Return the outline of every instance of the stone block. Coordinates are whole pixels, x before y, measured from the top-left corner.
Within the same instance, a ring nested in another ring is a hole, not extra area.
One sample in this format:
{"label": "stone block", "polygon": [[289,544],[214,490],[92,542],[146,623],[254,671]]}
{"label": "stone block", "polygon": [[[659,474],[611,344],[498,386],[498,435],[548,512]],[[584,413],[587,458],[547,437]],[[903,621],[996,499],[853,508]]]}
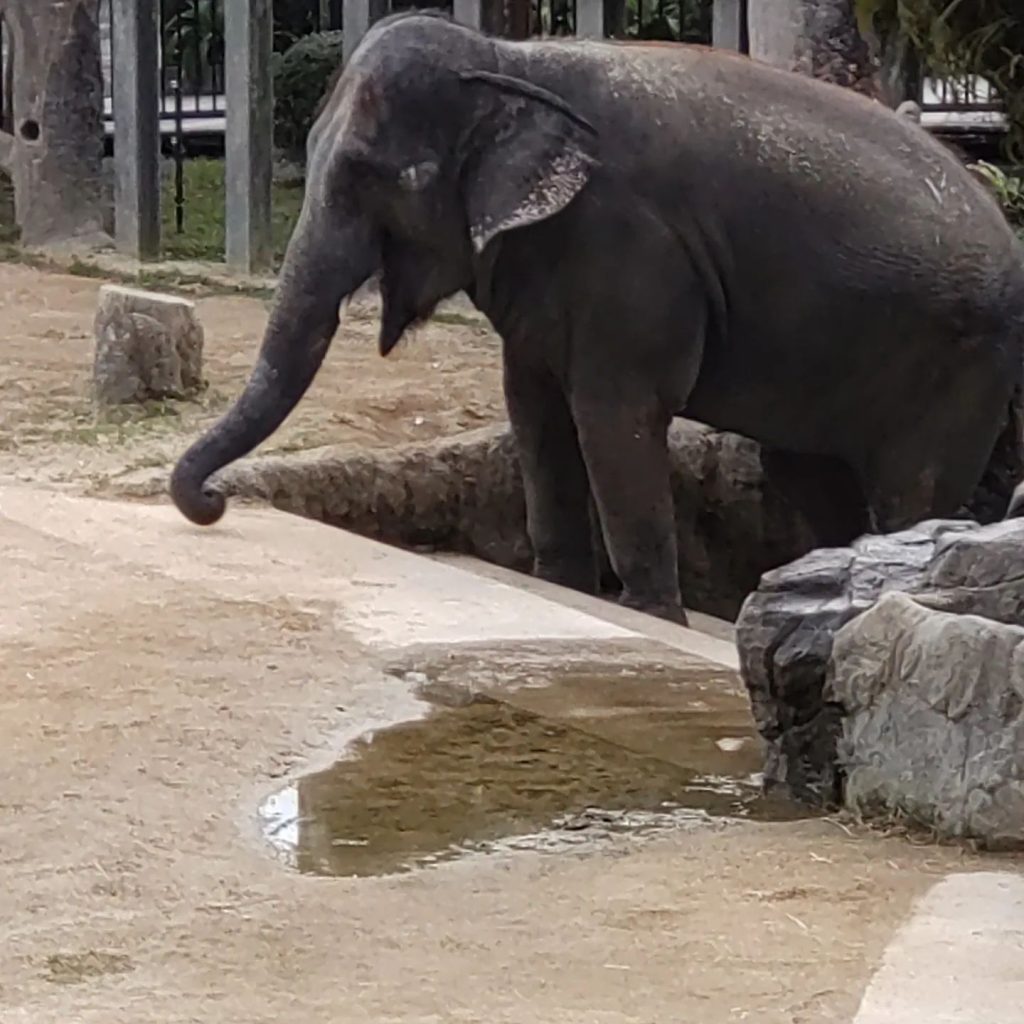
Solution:
{"label": "stone block", "polygon": [[978,617],[937,611],[908,596],[894,591],[836,634],[826,697],[843,708],[842,732],[837,750],[844,777],[844,804],[864,817],[902,817],[932,828],[941,838],[977,840],[985,849],[1024,849],[1024,629]]}
{"label": "stone block", "polygon": [[[832,808],[844,802],[860,810],[885,803],[929,824],[948,821],[945,811],[929,810],[913,793],[925,786],[936,800],[950,780],[912,776],[961,770],[941,758],[932,763],[928,750],[936,727],[932,717],[957,684],[972,692],[1000,661],[999,640],[982,641],[995,625],[1014,629],[1024,623],[1024,519],[981,526],[969,520],[934,520],[888,536],[866,536],[848,547],[815,551],[766,575],[744,604],[736,626],[741,670],[765,749],[764,777],[768,787],[802,801]],[[861,636],[855,625],[884,606],[891,594],[912,595],[914,607],[936,613],[937,618],[904,614],[908,633],[899,636],[890,629],[880,647],[868,642],[881,626]],[[939,691],[928,691],[925,677],[918,679],[915,699],[880,696],[886,687],[904,687],[908,673],[926,670]],[[883,680],[876,671],[868,686],[865,665],[884,656],[889,676]],[[956,715],[966,721],[978,713],[973,697],[966,697]],[[1011,712],[1016,703],[1011,676],[1004,673],[1007,689],[1003,696]],[[927,638],[946,645],[938,654],[924,649]],[[857,764],[858,780],[851,790],[850,765]],[[884,799],[863,795],[873,789],[886,793]],[[901,764],[895,754],[901,747],[908,761]],[[879,710],[882,704],[894,712],[887,719]],[[916,648],[919,665],[907,652]],[[973,826],[962,834],[979,834]],[[983,731],[975,736],[984,747]]]}
{"label": "stone block", "polygon": [[192,397],[203,389],[202,365],[204,334],[193,303],[182,298],[111,285],[101,287],[95,323],[94,397],[100,405],[111,406],[157,399]]}

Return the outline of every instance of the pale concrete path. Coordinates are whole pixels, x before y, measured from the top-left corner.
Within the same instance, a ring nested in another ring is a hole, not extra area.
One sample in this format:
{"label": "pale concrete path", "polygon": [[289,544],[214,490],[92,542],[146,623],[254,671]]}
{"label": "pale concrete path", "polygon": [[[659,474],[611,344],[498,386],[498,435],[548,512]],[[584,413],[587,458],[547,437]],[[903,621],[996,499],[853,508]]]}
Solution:
{"label": "pale concrete path", "polygon": [[[509,584],[517,577],[490,578],[313,522],[274,511],[231,508],[222,523],[211,529],[196,529],[169,506],[85,499],[21,486],[0,487],[0,517],[47,534],[58,540],[84,545],[98,556],[125,558],[148,565],[180,581],[198,582],[237,593],[240,576],[245,574],[245,593],[275,598],[296,594],[306,601],[331,600],[344,624],[360,641],[388,649],[421,644],[479,644],[520,641],[617,640],[667,639],[673,647],[734,668],[734,645],[715,636],[651,619],[596,599],[549,587],[543,597],[530,589]],[[252,564],[262,559],[263,571],[250,579]]]}
{"label": "pale concrete path", "polygon": [[882,967],[872,979],[854,1024],[1024,1024],[1024,877],[1002,871],[951,875],[931,889],[919,903],[909,921],[902,927],[886,951]]}
{"label": "pale concrete path", "polygon": [[92,501],[0,482],[0,810],[0,1024],[275,1024],[288,1019],[310,1024],[658,1024],[678,1020],[712,1024],[850,1024],[885,947],[919,895],[964,862],[958,853],[843,831],[827,821],[699,829],[584,856],[482,858],[400,877],[321,880],[291,874],[276,864],[254,828],[259,800],[301,774],[332,759],[346,734],[418,713],[415,701],[386,665],[466,649],[523,652],[549,662],[570,649],[590,657],[723,666],[723,685],[743,696],[726,668],[736,656],[720,623],[702,633],[650,622],[606,604],[416,556],[277,512],[234,508],[216,529],[195,529],[168,506]]}

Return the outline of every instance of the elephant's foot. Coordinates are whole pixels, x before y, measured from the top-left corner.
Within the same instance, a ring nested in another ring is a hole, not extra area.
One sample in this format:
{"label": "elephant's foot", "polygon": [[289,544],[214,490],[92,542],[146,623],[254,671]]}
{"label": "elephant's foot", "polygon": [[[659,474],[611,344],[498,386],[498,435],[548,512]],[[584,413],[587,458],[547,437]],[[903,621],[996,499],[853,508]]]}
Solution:
{"label": "elephant's foot", "polygon": [[682,604],[676,601],[652,601],[632,596],[625,591],[619,596],[618,604],[663,619],[685,627],[689,625],[688,618]]}
{"label": "elephant's foot", "polygon": [[549,582],[588,594],[596,594],[598,587],[597,567],[591,553],[573,556],[553,558],[535,558],[532,575]]}

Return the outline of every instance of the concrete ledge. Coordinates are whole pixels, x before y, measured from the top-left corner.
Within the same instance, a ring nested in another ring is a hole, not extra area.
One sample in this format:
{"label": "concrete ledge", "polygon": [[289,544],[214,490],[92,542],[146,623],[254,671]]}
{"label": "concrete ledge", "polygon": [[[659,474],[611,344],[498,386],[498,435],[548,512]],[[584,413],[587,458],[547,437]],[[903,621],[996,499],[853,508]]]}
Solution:
{"label": "concrete ledge", "polygon": [[735,669],[735,648],[721,633],[729,624],[718,624],[718,637],[683,628],[593,598],[468,560],[455,564],[418,555],[308,520],[271,510],[234,507],[214,528],[196,528],[169,505],[135,504],[84,498],[17,485],[0,485],[0,529],[6,522],[88,550],[90,559],[125,563],[235,598],[248,597],[256,601],[287,601],[319,615],[327,615],[360,642],[385,650],[432,644],[490,644],[508,641],[626,641],[668,645],[698,658]]}
{"label": "concrete ledge", "polygon": [[1013,873],[986,872],[950,875],[931,889],[918,904],[910,920],[902,927],[886,951],[883,964],[869,984],[853,1024],[1021,1024],[1024,1020],[1024,877]]}

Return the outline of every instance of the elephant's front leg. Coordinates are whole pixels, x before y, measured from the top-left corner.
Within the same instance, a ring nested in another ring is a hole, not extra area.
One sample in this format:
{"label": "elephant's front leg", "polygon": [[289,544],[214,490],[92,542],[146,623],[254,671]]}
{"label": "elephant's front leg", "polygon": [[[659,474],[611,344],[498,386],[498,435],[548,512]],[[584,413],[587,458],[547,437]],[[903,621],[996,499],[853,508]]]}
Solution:
{"label": "elephant's front leg", "polygon": [[534,551],[534,575],[555,583],[589,593],[597,591],[597,568],[589,507],[589,484],[572,417],[562,389],[548,371],[524,364],[506,352],[504,366],[504,385],[507,408],[518,451],[524,486],[528,531]]}
{"label": "elephant's front leg", "polygon": [[667,430],[671,417],[653,397],[632,400],[615,387],[616,394],[574,394],[572,404],[580,442],[612,566],[623,586],[620,602],[653,615],[686,624],[679,583],[675,515],[670,486]]}

